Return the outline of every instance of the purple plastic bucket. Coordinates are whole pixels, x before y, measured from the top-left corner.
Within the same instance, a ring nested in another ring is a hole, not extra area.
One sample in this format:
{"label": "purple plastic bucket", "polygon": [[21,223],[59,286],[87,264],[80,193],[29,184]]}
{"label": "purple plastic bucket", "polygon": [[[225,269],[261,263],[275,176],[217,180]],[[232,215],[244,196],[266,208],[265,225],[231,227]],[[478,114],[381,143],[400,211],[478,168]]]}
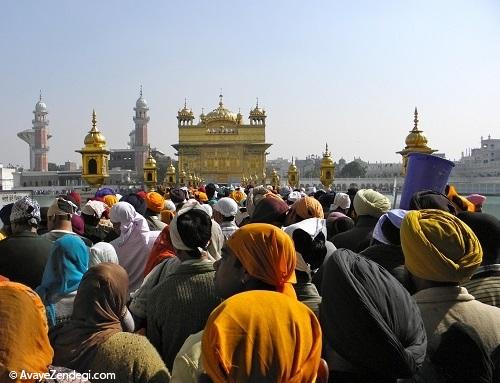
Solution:
{"label": "purple plastic bucket", "polygon": [[432,190],[441,193],[443,193],[448,182],[452,168],[455,166],[453,162],[436,156],[418,153],[410,153],[408,160],[407,171],[401,196],[399,208],[408,210],[411,198],[415,192],[426,190]]}

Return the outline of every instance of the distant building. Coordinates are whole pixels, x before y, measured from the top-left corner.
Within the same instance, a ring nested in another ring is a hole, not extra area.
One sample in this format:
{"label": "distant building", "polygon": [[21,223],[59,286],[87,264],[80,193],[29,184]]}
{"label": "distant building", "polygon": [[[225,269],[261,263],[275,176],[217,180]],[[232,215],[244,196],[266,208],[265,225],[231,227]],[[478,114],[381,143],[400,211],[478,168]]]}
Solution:
{"label": "distant building", "polygon": [[496,177],[500,176],[500,139],[492,139],[490,134],[486,140],[481,137],[481,147],[467,150],[464,156],[463,151],[460,160],[455,162],[455,166],[452,172],[452,176],[469,176],[492,177]]}
{"label": "distant building", "polygon": [[14,173],[16,170],[15,168],[5,167],[1,164],[0,165],[0,190],[11,190],[14,186]]}

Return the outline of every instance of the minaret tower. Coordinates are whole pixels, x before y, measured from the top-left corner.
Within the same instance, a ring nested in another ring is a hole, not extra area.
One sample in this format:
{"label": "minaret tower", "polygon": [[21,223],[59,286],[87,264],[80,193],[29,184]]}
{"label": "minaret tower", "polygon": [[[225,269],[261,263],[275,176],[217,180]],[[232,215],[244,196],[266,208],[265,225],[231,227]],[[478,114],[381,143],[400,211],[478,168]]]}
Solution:
{"label": "minaret tower", "polygon": [[39,100],[35,106],[34,114],[34,118],[32,121],[35,133],[34,158],[35,165],[33,170],[38,171],[48,171],[48,153],[49,149],[48,142],[48,127],[49,121],[47,118],[48,111],[44,102],[42,102],[42,95],[40,90]]}
{"label": "minaret tower", "polygon": [[148,115],[149,108],[147,102],[143,97],[142,84],[140,90],[140,96],[136,102],[136,107],[134,108],[135,114],[133,120],[135,124],[135,136],[134,140],[135,160],[135,168],[138,176],[143,174],[143,167],[148,155],[148,125],[150,118]]}
{"label": "minaret tower", "polygon": [[19,138],[28,143],[30,155],[30,170],[39,171],[48,171],[48,154],[49,149],[48,144],[48,139],[51,137],[48,133],[48,127],[49,121],[47,118],[48,111],[46,105],[42,100],[41,90],[39,99],[35,106],[34,114],[34,118],[32,121],[33,126],[31,129],[27,129],[17,134]]}

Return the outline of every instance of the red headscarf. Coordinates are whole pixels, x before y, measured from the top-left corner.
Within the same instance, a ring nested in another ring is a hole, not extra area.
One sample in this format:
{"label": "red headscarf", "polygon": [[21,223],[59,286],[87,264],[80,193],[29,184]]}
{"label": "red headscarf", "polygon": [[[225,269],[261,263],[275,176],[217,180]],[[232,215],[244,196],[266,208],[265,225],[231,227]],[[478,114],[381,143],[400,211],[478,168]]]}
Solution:
{"label": "red headscarf", "polygon": [[169,227],[167,224],[155,241],[149,256],[144,272],[144,276],[150,273],[153,268],[160,263],[166,258],[175,256],[175,252],[171,241]]}

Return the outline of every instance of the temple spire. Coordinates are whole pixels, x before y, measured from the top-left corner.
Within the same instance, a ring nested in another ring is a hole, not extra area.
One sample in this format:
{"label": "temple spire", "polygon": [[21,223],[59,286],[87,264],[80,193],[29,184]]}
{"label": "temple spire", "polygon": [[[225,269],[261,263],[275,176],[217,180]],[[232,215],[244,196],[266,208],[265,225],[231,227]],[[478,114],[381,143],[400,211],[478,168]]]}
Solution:
{"label": "temple spire", "polygon": [[40,88],[39,97],[39,101],[42,101],[42,91]]}
{"label": "temple spire", "polygon": [[184,107],[186,110],[187,106],[187,99],[185,96],[184,101]]}
{"label": "temple spire", "polygon": [[96,118],[96,114],[95,109],[93,109],[92,116],[92,129],[94,130],[96,129],[96,125],[97,121]]}
{"label": "temple spire", "polygon": [[418,130],[418,122],[419,122],[418,118],[418,114],[417,107],[415,107],[414,116],[414,129],[412,130]]}
{"label": "temple spire", "polygon": [[143,95],[143,88],[141,83],[140,88],[140,96],[142,99]]}
{"label": "temple spire", "polygon": [[259,100],[257,96],[256,101],[256,108],[260,107],[259,106]]}
{"label": "temple spire", "polygon": [[219,97],[220,101],[219,102],[219,106],[222,106],[223,104],[223,96],[222,89],[221,87]]}

